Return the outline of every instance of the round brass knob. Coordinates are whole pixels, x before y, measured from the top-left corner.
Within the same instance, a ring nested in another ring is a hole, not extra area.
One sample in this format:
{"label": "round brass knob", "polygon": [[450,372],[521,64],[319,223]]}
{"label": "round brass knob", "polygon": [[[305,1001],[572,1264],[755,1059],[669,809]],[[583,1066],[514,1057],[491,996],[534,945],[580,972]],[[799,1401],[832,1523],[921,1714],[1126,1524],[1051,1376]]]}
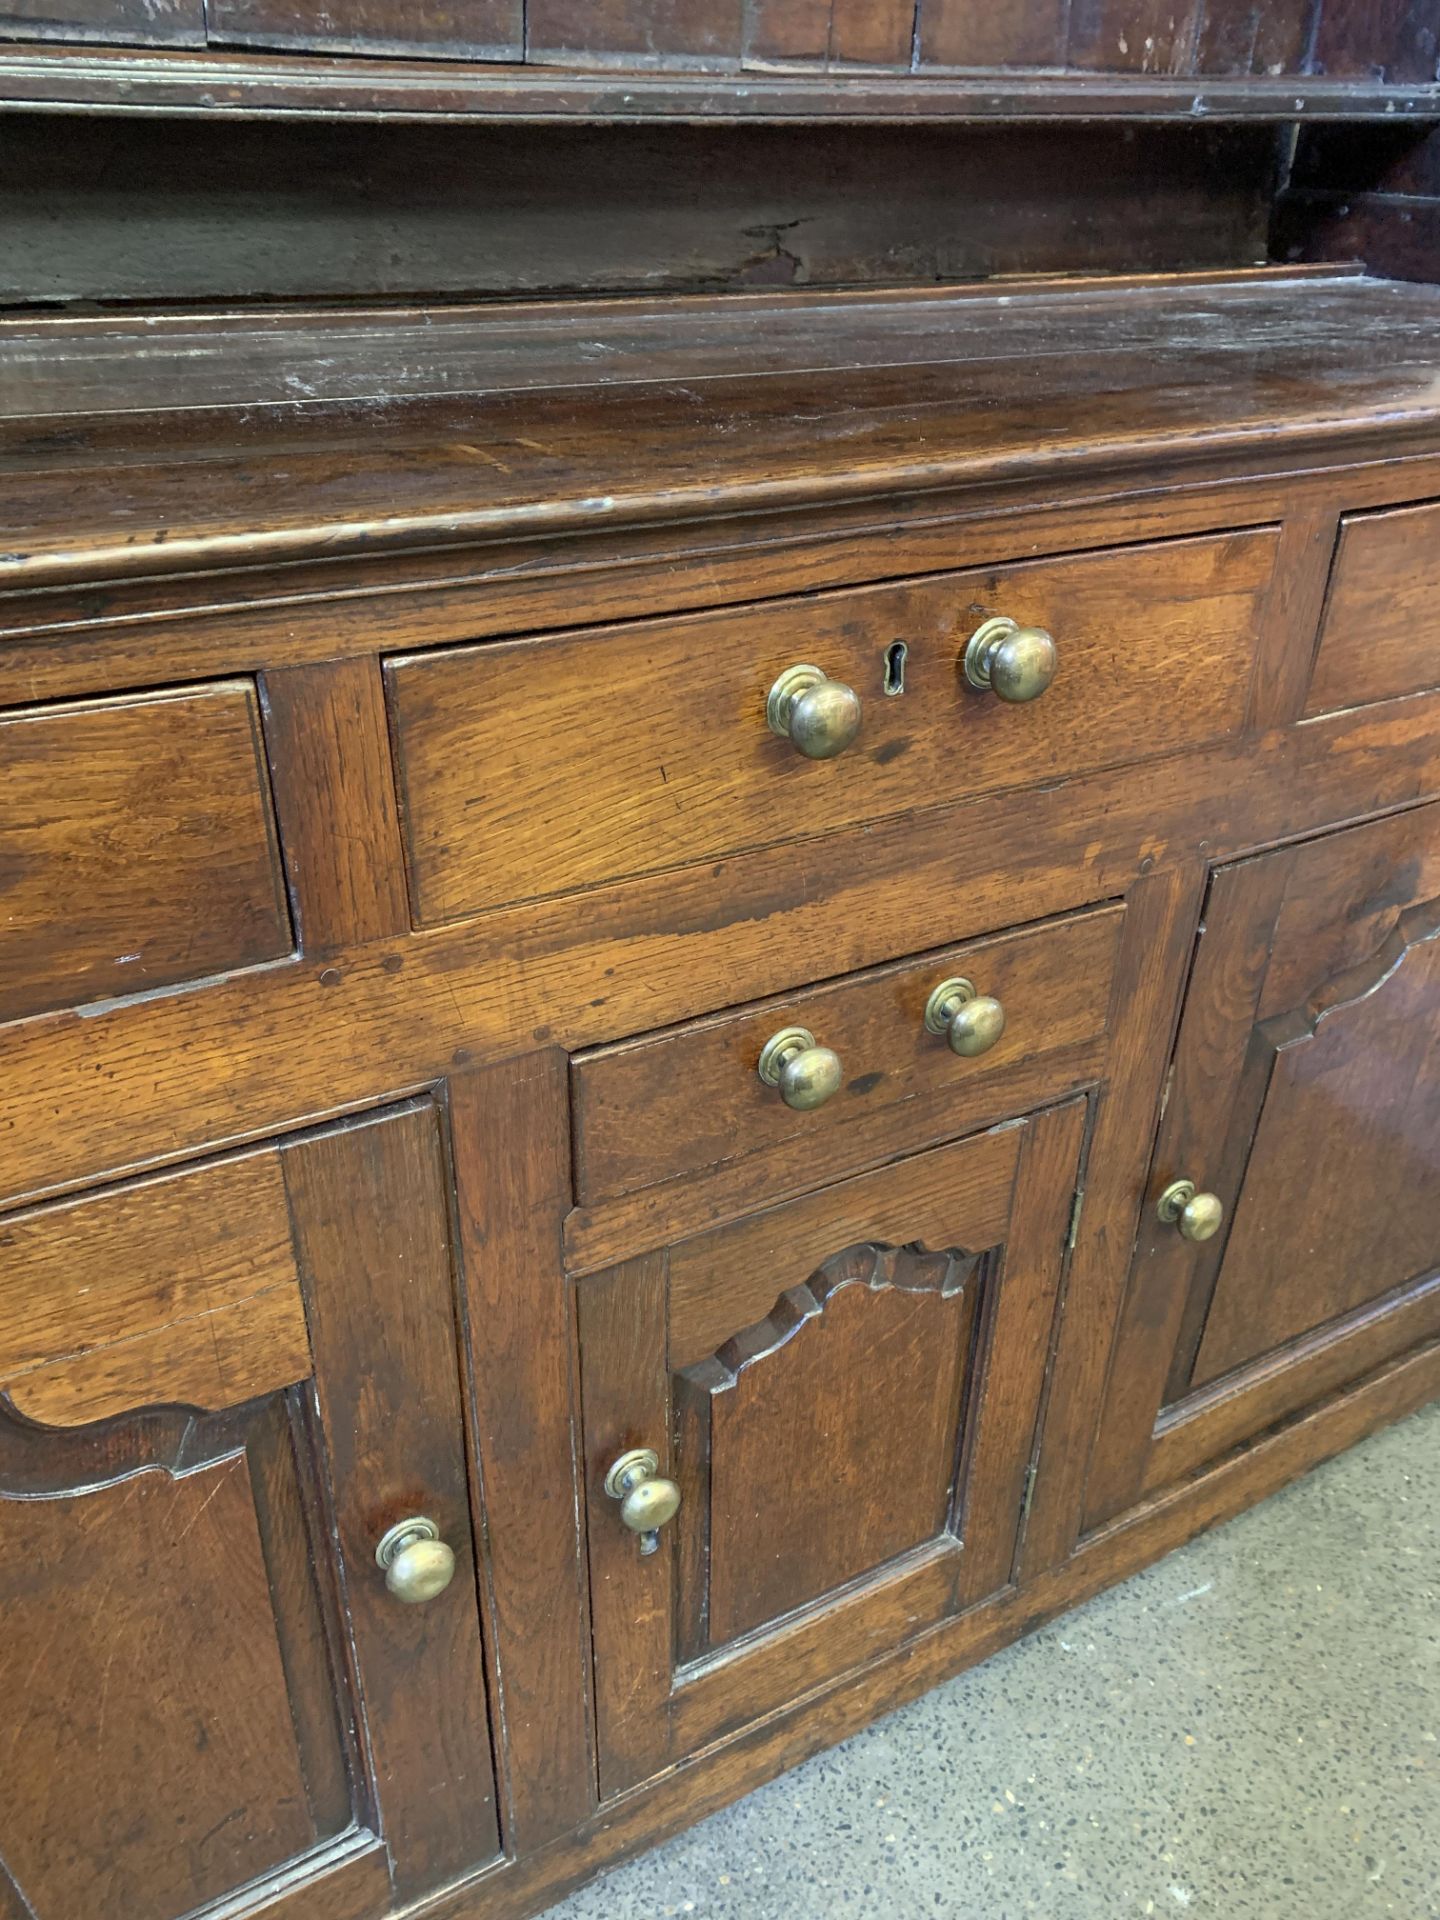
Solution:
{"label": "round brass knob", "polygon": [[973,983],[963,976],[942,981],[930,994],[924,1016],[925,1028],[932,1033],[946,1035],[953,1051],[961,1057],[973,1057],[986,1053],[998,1042],[1005,1030],[1006,1016],[1002,1003],[994,997],[979,994]]}
{"label": "round brass knob", "polygon": [[858,694],[848,686],[828,678],[821,668],[800,663],[785,670],[771,687],[767,700],[767,720],[772,732],[789,739],[804,757],[819,760],[833,758],[850,745],[859,730],[863,708]]}
{"label": "round brass knob", "polygon": [[839,1055],[832,1049],[816,1044],[813,1034],[804,1028],[784,1028],[773,1035],[762,1050],[758,1064],[759,1076],[766,1085],[777,1088],[784,1103],[795,1111],[811,1111],[821,1106],[839,1090],[843,1080],[843,1067]]}
{"label": "round brass knob", "polygon": [[674,1482],[658,1475],[659,1458],[652,1449],[640,1448],[626,1451],[613,1462],[604,1481],[606,1494],[620,1503],[620,1516],[624,1525],[640,1537],[641,1555],[652,1555],[658,1548],[658,1530],[678,1513],[682,1494]]}
{"label": "round brass knob", "polygon": [[455,1554],[440,1537],[438,1527],[429,1518],[413,1517],[399,1522],[387,1530],[376,1549],[376,1562],[385,1571],[387,1591],[403,1602],[416,1605],[433,1599],[449,1586],[455,1571]]}
{"label": "round brass knob", "polygon": [[1214,1236],[1224,1219],[1224,1206],[1214,1193],[1197,1191],[1193,1181],[1179,1178],[1168,1185],[1160,1197],[1157,1207],[1159,1218],[1167,1224],[1175,1225],[1182,1237],[1193,1242],[1203,1242]]}
{"label": "round brass knob", "polygon": [[1022,626],[1005,615],[986,620],[969,640],[964,657],[964,677],[971,688],[978,692],[993,692],[1001,701],[1014,704],[1030,702],[1043,694],[1053,681],[1059,663],[1054,638],[1043,628]]}

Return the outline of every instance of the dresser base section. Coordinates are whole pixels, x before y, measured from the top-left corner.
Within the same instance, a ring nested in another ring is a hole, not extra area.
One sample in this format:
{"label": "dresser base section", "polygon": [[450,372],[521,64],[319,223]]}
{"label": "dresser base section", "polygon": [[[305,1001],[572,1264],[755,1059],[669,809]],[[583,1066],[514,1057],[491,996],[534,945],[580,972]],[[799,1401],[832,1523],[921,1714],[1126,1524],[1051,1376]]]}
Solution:
{"label": "dresser base section", "polygon": [[611,1801],[583,1826],[524,1861],[505,1864],[406,1910],[406,1920],[528,1920],[606,1869],[667,1839],[1108,1588],[1221,1522],[1237,1516],[1311,1469],[1440,1396],[1440,1341],[1433,1340],[1232,1454],[1194,1479],[1144,1503],[1084,1538],[1067,1564],[1007,1590],[828,1688],[818,1691],[645,1786]]}

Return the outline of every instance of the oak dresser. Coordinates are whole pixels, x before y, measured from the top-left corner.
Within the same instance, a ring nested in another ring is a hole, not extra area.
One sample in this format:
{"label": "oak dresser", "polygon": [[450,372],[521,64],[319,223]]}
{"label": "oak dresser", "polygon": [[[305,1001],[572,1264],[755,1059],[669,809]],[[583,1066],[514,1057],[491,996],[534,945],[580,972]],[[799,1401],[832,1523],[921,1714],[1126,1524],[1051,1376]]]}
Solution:
{"label": "oak dresser", "polygon": [[1440,288],[1342,265],[1203,268],[936,284],[408,303],[32,307],[0,320],[0,1395],[0,1915],[5,1920],[492,1920],[536,1912],[603,1864],[687,1823],[1094,1593],[1440,1390]]}

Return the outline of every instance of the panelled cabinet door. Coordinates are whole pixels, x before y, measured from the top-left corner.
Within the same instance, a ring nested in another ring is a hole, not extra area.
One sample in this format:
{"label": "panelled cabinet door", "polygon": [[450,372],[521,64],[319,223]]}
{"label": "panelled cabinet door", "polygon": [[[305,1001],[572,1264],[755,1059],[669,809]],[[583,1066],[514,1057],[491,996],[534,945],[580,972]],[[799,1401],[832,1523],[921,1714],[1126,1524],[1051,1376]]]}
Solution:
{"label": "panelled cabinet door", "polygon": [[1440,803],[1219,868],[1211,880],[1091,1480],[1088,1518],[1092,1525],[1440,1331]]}
{"label": "panelled cabinet door", "polygon": [[[0,1915],[51,1920],[173,1920],[224,1901],[224,1913],[358,1920],[492,1858],[497,1841],[440,1130],[434,1107],[420,1104],[0,1220],[0,1694]],[[377,1565],[377,1543],[411,1515],[430,1522],[455,1558],[448,1586],[413,1604],[389,1589],[427,1590],[449,1569],[443,1551]]]}
{"label": "panelled cabinet door", "polygon": [[1084,1102],[1072,1101],[1037,1117],[829,1187],[577,1282],[602,1792],[610,1795],[806,1691],[844,1674],[1009,1583],[1018,1538],[1083,1132]]}

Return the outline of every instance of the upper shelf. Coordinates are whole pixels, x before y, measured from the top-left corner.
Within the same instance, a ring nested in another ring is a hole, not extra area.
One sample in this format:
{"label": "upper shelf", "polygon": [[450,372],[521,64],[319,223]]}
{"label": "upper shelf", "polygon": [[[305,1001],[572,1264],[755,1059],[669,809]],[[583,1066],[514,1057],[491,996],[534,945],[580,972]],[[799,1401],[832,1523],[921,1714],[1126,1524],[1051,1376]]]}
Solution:
{"label": "upper shelf", "polygon": [[121,316],[0,322],[0,457],[8,474],[0,585],[22,586],[443,548],[964,489],[1146,486],[1313,460],[1385,458],[1440,445],[1440,288],[1273,269],[1253,274],[828,295],[798,294],[359,312]]}
{"label": "upper shelf", "polygon": [[983,122],[1128,120],[1171,123],[1440,120],[1440,85],[1266,75],[1187,77],[1153,73],[1045,72],[722,72],[574,70],[556,66],[506,66],[418,60],[232,53],[171,49],[149,52],[16,44],[0,50],[0,106],[30,110],[320,120],[366,117],[413,121],[644,122]]}

